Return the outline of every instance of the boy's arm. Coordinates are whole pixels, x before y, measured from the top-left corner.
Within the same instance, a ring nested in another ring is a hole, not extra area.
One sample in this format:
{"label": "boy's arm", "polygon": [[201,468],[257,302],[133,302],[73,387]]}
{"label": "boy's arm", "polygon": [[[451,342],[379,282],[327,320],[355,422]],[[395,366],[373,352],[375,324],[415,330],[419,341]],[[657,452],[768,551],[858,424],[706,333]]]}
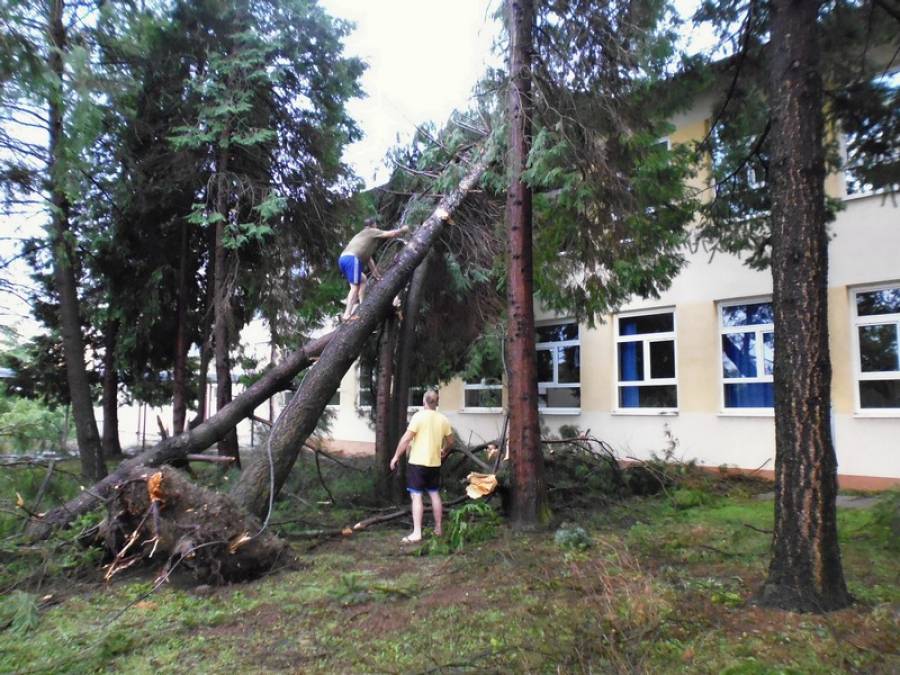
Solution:
{"label": "boy's arm", "polygon": [[393,471],[396,467],[400,457],[406,453],[411,442],[416,433],[412,430],[408,429],[400,440],[395,453],[390,463],[390,470]]}
{"label": "boy's arm", "polygon": [[391,230],[386,230],[380,231],[379,236],[381,238],[386,238],[390,239],[398,237],[404,234],[409,232],[410,230],[408,225],[405,225],[399,228]]}

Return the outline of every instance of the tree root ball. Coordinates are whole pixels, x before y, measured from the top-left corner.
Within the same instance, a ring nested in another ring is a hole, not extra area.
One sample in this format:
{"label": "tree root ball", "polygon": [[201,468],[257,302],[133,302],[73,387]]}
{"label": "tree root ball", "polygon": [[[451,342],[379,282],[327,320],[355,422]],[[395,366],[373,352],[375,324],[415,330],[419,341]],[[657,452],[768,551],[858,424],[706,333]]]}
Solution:
{"label": "tree root ball", "polygon": [[107,579],[120,570],[142,561],[152,563],[166,562],[161,575],[176,567],[189,570],[200,583],[213,585],[252,579],[271,569],[288,548],[285,542],[267,531],[257,535],[261,526],[259,520],[243,511],[231,498],[196,485],[175,469],[168,467],[155,468],[139,467],[118,486],[108,505],[108,515],[101,527],[100,535],[113,558],[107,573]]}

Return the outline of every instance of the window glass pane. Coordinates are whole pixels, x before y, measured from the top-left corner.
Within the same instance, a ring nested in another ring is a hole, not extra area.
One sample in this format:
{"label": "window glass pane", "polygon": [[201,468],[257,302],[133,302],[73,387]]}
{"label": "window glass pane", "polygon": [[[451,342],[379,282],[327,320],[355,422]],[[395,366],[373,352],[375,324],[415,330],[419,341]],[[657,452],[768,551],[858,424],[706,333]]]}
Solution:
{"label": "window glass pane", "polygon": [[536,342],[558,342],[578,339],[578,326],[574,323],[563,323],[551,325],[539,326],[536,329]]}
{"label": "window glass pane", "polygon": [[859,337],[861,366],[862,372],[880,372],[900,370],[900,364],[898,364],[898,340],[896,324],[884,324],[880,325],[859,326]]}
{"label": "window glass pane", "polygon": [[675,385],[650,386],[623,386],[619,388],[619,407],[624,408],[677,408],[677,393]]}
{"label": "window glass pane", "polygon": [[643,341],[634,341],[632,342],[623,342],[618,344],[619,358],[619,377],[620,381],[640,381],[644,379],[643,353]]}
{"label": "window glass pane", "polygon": [[553,365],[553,354],[551,350],[543,349],[537,351],[537,373],[539,382],[554,382]]}
{"label": "window glass pane", "polygon": [[501,407],[501,389],[497,388],[493,389],[469,389],[465,390],[465,407],[469,408],[482,407]]}
{"label": "window glass pane", "polygon": [[619,318],[619,335],[632,335],[665,332],[672,332],[674,329],[674,318],[672,313],[663,313],[638,316],[624,316]]}
{"label": "window glass pane", "polygon": [[764,373],[767,375],[772,375],[774,371],[774,333],[769,332],[763,334],[763,347],[764,369]]}
{"label": "window glass pane", "polygon": [[900,380],[870,380],[860,382],[860,402],[862,408],[900,408]]}
{"label": "window glass pane", "polygon": [[900,288],[894,288],[875,291],[857,293],[856,297],[857,307],[857,312],[859,316],[866,316],[883,314],[900,313]]}
{"label": "window glass pane", "polygon": [[772,407],[774,403],[774,388],[772,383],[725,383],[725,408],[761,408]]}
{"label": "window glass pane", "polygon": [[576,383],[580,382],[580,348],[576,346],[562,347],[557,349],[558,369],[558,382],[563,383]]}
{"label": "window glass pane", "polygon": [[757,325],[762,324],[772,324],[774,320],[771,303],[768,302],[764,303],[758,303],[724,306],[722,309],[722,318],[723,326],[727,327]]}
{"label": "window glass pane", "polygon": [[374,402],[374,397],[371,391],[366,389],[361,389],[359,393],[359,406],[372,406]]}
{"label": "window glass pane", "polygon": [[574,387],[548,388],[550,387],[539,390],[539,405],[544,407],[553,408],[580,408],[580,388]]}
{"label": "window glass pane", "polygon": [[728,378],[751,377],[757,377],[757,368],[755,352],[756,335],[752,332],[722,334],[722,347],[723,375]]}
{"label": "window glass pane", "polygon": [[667,341],[650,342],[650,366],[651,379],[675,378],[675,358],[674,341],[665,340]]}
{"label": "window glass pane", "polygon": [[334,395],[332,396],[327,405],[332,406],[340,406],[340,390],[336,390]]}

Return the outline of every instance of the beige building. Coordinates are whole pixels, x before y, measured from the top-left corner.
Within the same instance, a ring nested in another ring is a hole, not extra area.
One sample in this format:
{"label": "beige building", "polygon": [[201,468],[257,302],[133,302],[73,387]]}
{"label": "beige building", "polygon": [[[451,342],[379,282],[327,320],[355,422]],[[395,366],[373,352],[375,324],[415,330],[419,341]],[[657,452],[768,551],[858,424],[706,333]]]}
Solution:
{"label": "beige building", "polygon": [[[635,299],[615,315],[602,317],[595,328],[538,310],[537,351],[543,424],[552,431],[571,424],[609,442],[623,458],[644,459],[677,443],[676,456],[712,467],[727,466],[771,475],[774,463],[774,423],[772,401],[773,322],[771,308],[772,274],[749,269],[738,257],[700,250],[693,254],[669,290],[656,300]],[[845,202],[831,229],[829,284],[829,322],[833,380],[833,429],[842,487],[883,487],[900,482],[900,214],[895,198],[868,192],[848,175],[829,176],[827,191]],[[461,439],[475,442],[498,438],[503,421],[502,384],[489,378],[478,382],[451,381],[441,389],[441,410],[449,416]],[[370,403],[371,392],[359,391],[355,369],[342,382],[333,431],[338,446],[369,448],[374,436],[367,422],[357,415],[358,406]],[[679,143],[704,137],[712,114],[711,99],[672,121],[676,127],[668,142]]]}

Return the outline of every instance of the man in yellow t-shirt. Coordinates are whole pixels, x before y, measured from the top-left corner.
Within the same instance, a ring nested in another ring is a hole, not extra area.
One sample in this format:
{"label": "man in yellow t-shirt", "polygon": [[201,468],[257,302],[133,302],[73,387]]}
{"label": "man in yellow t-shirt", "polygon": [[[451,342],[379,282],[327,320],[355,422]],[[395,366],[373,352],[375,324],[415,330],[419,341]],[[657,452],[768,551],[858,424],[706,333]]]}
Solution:
{"label": "man in yellow t-shirt", "polygon": [[409,231],[409,227],[405,226],[392,230],[382,230],[376,227],[377,220],[370,218],[365,221],[364,228],[351,239],[339,257],[339,266],[350,287],[342,320],[348,321],[356,304],[364,300],[367,280],[363,270],[368,267],[373,277],[377,277],[377,268],[373,259],[373,255],[380,240],[395,238]]}
{"label": "man in yellow t-shirt", "polygon": [[424,409],[415,413],[409,423],[407,430],[399,442],[395,454],[390,463],[391,472],[395,469],[399,460],[411,446],[407,468],[407,489],[411,496],[413,523],[413,531],[401,540],[405,543],[419,542],[422,538],[422,526],[424,511],[423,492],[427,491],[430,498],[435,521],[435,535],[442,536],[442,503],[439,491],[440,485],[440,466],[453,442],[452,429],[448,419],[437,411],[439,396],[437,391],[427,390],[423,398]]}

